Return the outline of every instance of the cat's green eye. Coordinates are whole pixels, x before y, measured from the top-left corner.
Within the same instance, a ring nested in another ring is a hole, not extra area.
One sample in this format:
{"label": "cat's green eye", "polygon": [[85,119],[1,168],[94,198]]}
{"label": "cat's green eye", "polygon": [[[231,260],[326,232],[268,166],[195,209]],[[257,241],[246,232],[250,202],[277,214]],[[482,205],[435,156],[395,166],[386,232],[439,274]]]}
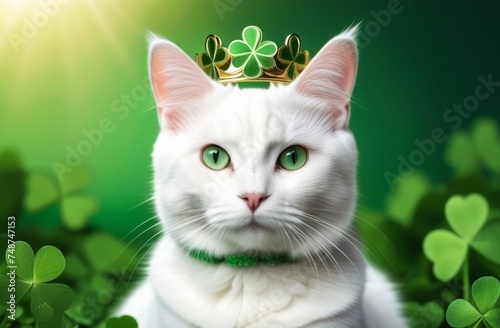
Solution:
{"label": "cat's green eye", "polygon": [[209,145],[203,149],[202,154],[202,159],[205,165],[209,168],[213,170],[221,170],[227,167],[229,163],[230,159],[228,153],[222,148],[218,146],[214,145]]}
{"label": "cat's green eye", "polygon": [[278,164],[283,168],[291,171],[299,169],[304,166],[307,160],[307,152],[305,148],[300,146],[295,145],[290,147],[286,149],[279,155],[278,160]]}

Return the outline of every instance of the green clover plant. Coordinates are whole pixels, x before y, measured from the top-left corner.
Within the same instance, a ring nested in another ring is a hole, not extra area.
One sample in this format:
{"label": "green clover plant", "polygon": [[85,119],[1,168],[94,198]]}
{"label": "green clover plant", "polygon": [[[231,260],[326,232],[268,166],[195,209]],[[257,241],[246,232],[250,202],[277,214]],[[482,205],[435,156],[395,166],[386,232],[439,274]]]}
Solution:
{"label": "green clover plant", "polygon": [[480,166],[480,161],[478,157],[473,143],[467,131],[457,131],[450,135],[450,139],[447,145],[445,153],[445,160],[447,164],[453,168],[457,175],[462,175],[477,170]]}
{"label": "green clover plant", "polygon": [[446,313],[446,321],[453,327],[478,327],[482,324],[488,328],[500,328],[500,307],[495,307],[500,295],[500,282],[495,277],[487,276],[477,279],[472,286],[472,303],[464,299],[456,299],[450,304]]}
{"label": "green clover plant", "polygon": [[447,281],[453,278],[459,271],[461,267],[463,269],[464,291],[464,297],[467,301],[469,297],[468,264],[468,252],[470,246],[480,254],[495,263],[500,264],[500,237],[500,221],[497,220],[487,223],[489,208],[488,203],[484,197],[478,194],[472,194],[467,197],[457,196],[450,197],[445,206],[445,214],[447,221],[453,230],[453,232],[443,229],[437,229],[430,232],[425,238],[423,244],[424,253],[430,261],[434,263],[433,270],[435,276],[442,281]]}
{"label": "green clover plant", "polygon": [[419,204],[420,200],[432,189],[432,185],[428,177],[422,172],[416,171],[409,177],[397,184],[395,190],[386,199],[386,205],[387,211],[391,218],[402,225],[404,227],[408,228],[412,223],[414,213]]}
{"label": "green clover plant", "polygon": [[303,51],[300,51],[301,47],[301,41],[299,37],[295,34],[290,34],[287,38],[284,45],[279,48],[278,53],[278,61],[288,66],[287,69],[287,74],[290,79],[294,80],[303,69],[304,69],[307,64],[308,60],[307,52]]}
{"label": "green clover plant", "polygon": [[219,77],[219,68],[225,70],[230,64],[230,60],[231,58],[226,48],[221,46],[221,39],[217,36],[213,35],[209,35],[206,40],[205,44],[205,48],[206,52],[201,54],[200,59],[200,65],[205,72],[213,79],[217,80]]}
{"label": "green clover plant", "polygon": [[[65,265],[65,260],[63,255],[56,247],[50,246],[43,246],[35,255],[29,244],[23,241],[17,241],[15,244],[15,251],[7,250],[6,255],[7,264],[15,264],[17,267],[15,271],[16,283],[16,304],[30,293],[31,300],[31,311],[36,320],[38,328],[54,328],[61,327],[63,322],[63,314],[72,304],[74,295],[72,289],[65,284],[53,283],[48,283],[56,278],[64,271]],[[5,284],[4,280],[1,284]]]}
{"label": "green clover plant", "polygon": [[98,205],[96,200],[92,197],[80,192],[90,183],[91,177],[89,170],[82,166],[73,169],[73,172],[65,174],[59,185],[55,183],[50,176],[42,172],[31,172],[27,178],[27,187],[28,191],[24,201],[24,205],[27,210],[32,212],[42,209],[59,201],[60,203],[62,220],[65,226],[71,230],[79,230],[86,226],[89,219],[97,210]]}
{"label": "green clover plant", "polygon": [[450,139],[447,145],[445,153],[445,161],[460,175],[479,170],[482,165],[493,173],[500,173],[500,129],[496,121],[491,118],[484,117],[478,120],[473,124],[470,132],[464,131],[457,131],[450,135]]}
{"label": "green clover plant", "polygon": [[243,74],[249,78],[255,78],[261,75],[263,69],[272,69],[275,65],[274,56],[277,51],[277,47],[275,43],[270,41],[262,41],[262,31],[256,26],[247,26],[242,33],[243,40],[236,40],[231,42],[228,49],[229,53],[233,56],[233,63],[234,67],[243,69]]}

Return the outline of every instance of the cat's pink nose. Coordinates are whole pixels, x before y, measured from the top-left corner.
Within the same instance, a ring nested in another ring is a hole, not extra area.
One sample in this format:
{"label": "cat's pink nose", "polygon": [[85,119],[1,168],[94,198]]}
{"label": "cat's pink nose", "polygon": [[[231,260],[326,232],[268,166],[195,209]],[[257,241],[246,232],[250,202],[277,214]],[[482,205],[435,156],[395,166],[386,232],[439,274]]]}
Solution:
{"label": "cat's pink nose", "polygon": [[258,208],[260,204],[267,196],[263,193],[245,193],[239,196],[239,197],[245,201],[247,205],[253,213],[257,208]]}

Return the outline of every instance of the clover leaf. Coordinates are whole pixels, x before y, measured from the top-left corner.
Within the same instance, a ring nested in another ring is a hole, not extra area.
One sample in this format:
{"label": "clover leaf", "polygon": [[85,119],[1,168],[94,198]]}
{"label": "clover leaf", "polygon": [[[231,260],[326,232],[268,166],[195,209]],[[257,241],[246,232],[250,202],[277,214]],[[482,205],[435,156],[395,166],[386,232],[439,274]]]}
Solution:
{"label": "clover leaf", "polygon": [[471,131],[471,138],[476,150],[477,155],[484,165],[487,168],[493,172],[500,173],[500,129],[496,121],[491,118],[483,117],[485,118],[478,119],[473,125]]}
{"label": "clover leaf", "polygon": [[483,256],[493,262],[500,265],[500,237],[500,220],[495,220],[491,222],[488,222],[478,234],[474,238],[471,242],[471,246],[478,252]]}
{"label": "clover leaf", "polygon": [[390,216],[405,227],[409,227],[412,222],[413,215],[421,199],[430,191],[432,186],[431,183],[425,174],[417,170],[416,172],[397,185],[395,191],[388,196],[386,200],[386,205],[388,213]]}
{"label": "clover leaf", "polygon": [[27,211],[36,211],[42,209],[47,206],[52,204],[58,199],[59,195],[56,184],[51,180],[51,177],[43,173],[37,171],[30,173],[27,179],[27,184],[28,192],[24,200],[24,204]]}
{"label": "clover leaf", "polygon": [[447,164],[453,168],[458,175],[463,175],[463,174],[475,171],[479,168],[480,162],[473,143],[468,132],[463,131],[456,131],[450,135],[445,152],[445,160]]}
{"label": "clover leaf", "polygon": [[494,119],[485,117],[474,122],[470,132],[464,131],[457,131],[451,134],[445,151],[445,160],[459,175],[476,171],[480,168],[481,164],[492,172],[500,173],[500,129],[497,123]]}
{"label": "clover leaf", "polygon": [[209,35],[206,40],[205,44],[205,48],[206,52],[201,54],[198,58],[199,64],[206,73],[212,78],[216,80],[219,78],[219,69],[225,69],[229,66],[231,58],[226,48],[221,46],[222,43],[220,37],[213,35]]}
{"label": "clover leaf", "polygon": [[270,41],[262,41],[262,31],[256,26],[247,26],[242,33],[243,40],[236,40],[231,42],[228,49],[229,53],[233,56],[233,63],[234,67],[243,69],[243,74],[249,78],[258,78],[262,73],[262,69],[271,69],[276,65],[273,57],[277,51],[277,47],[275,43]]}
{"label": "clover leaf", "polygon": [[468,253],[469,245],[482,255],[495,262],[500,265],[500,257],[498,250],[500,247],[500,242],[498,236],[500,233],[500,221],[495,221],[490,223],[485,227],[488,215],[489,207],[485,198],[477,194],[472,194],[467,197],[457,196],[450,197],[445,206],[445,214],[448,222],[454,232],[448,230],[442,229],[433,230],[425,237],[423,245],[424,252],[428,259],[434,263],[433,270],[435,276],[442,281],[448,281],[456,275],[464,263]]}
{"label": "clover leaf", "polygon": [[278,61],[287,66],[286,71],[287,74],[290,79],[294,80],[303,69],[304,69],[308,62],[309,58],[307,51],[300,51],[301,45],[301,41],[298,35],[294,34],[290,34],[285,41],[285,45],[281,46],[278,51]]}
{"label": "clover leaf", "polygon": [[494,307],[500,296],[500,282],[495,277],[487,276],[477,279],[472,286],[472,295],[473,301],[472,303],[463,299],[458,299],[452,302],[449,306],[446,313],[446,321],[453,327],[477,327],[482,323],[487,327],[500,328],[500,307]]}
{"label": "clover leaf", "polygon": [[430,261],[434,262],[433,271],[435,276],[442,281],[447,281],[453,278],[458,272],[462,266],[467,255],[467,244],[461,239],[451,232],[446,230],[434,230],[425,237],[424,242],[424,252]]}
{"label": "clover leaf", "polygon": [[73,301],[73,291],[67,285],[55,283],[48,283],[59,276],[64,271],[65,265],[65,259],[61,252],[54,246],[43,246],[35,255],[29,244],[23,241],[16,241],[14,255],[8,249],[6,253],[7,263],[14,264],[9,261],[14,261],[17,268],[15,272],[16,278],[16,302],[19,302],[26,294],[31,293],[31,310],[38,322],[36,327],[50,327],[52,328],[61,327],[63,314],[71,305]]}
{"label": "clover leaf", "polygon": [[98,204],[96,200],[92,197],[80,192],[90,183],[91,177],[90,171],[83,166],[79,166],[70,173],[66,173],[59,185],[55,183],[51,177],[45,173],[36,171],[29,174],[27,181],[28,192],[24,200],[25,209],[32,212],[42,209],[59,201],[60,203],[62,221],[67,228],[71,230],[78,230],[84,228],[90,217],[96,212]]}
{"label": "clover leaf", "polygon": [[488,204],[485,198],[477,194],[472,194],[465,198],[460,196],[451,197],[445,206],[445,213],[447,220],[450,225],[465,241],[470,242],[472,239],[484,225],[487,219],[488,213]]}
{"label": "clover leaf", "polygon": [[86,195],[75,195],[71,196],[66,196],[62,199],[61,204],[61,210],[62,218],[63,222],[66,227],[71,230],[79,230],[85,227],[89,220],[92,215],[96,212],[97,208],[97,201],[93,197]]}
{"label": "clover leaf", "polygon": [[136,320],[132,317],[127,315],[125,315],[118,318],[117,317],[111,318],[106,321],[106,328],[137,328],[138,324]]}

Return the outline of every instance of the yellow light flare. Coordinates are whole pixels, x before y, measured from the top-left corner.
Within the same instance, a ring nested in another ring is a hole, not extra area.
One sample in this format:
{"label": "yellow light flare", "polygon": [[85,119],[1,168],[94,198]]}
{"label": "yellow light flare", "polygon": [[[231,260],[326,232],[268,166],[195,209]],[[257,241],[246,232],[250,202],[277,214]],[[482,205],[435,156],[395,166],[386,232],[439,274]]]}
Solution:
{"label": "yellow light flare", "polygon": [[[127,85],[127,81],[133,81],[143,68],[132,60],[134,55],[130,52],[131,29],[141,29],[137,24],[132,25],[134,11],[124,11],[119,6],[109,5],[113,0],[96,1],[92,0],[0,0],[0,57],[0,66],[2,73],[0,80],[0,87],[3,91],[0,103],[0,149],[6,146],[15,146],[21,149],[29,149],[36,134],[39,142],[48,145],[58,145],[61,141],[61,135],[69,135],[78,138],[79,132],[83,127],[92,126],[100,115],[108,115],[110,104],[123,84]],[[20,125],[29,133],[19,133]],[[144,53],[147,46],[144,41]]]}

